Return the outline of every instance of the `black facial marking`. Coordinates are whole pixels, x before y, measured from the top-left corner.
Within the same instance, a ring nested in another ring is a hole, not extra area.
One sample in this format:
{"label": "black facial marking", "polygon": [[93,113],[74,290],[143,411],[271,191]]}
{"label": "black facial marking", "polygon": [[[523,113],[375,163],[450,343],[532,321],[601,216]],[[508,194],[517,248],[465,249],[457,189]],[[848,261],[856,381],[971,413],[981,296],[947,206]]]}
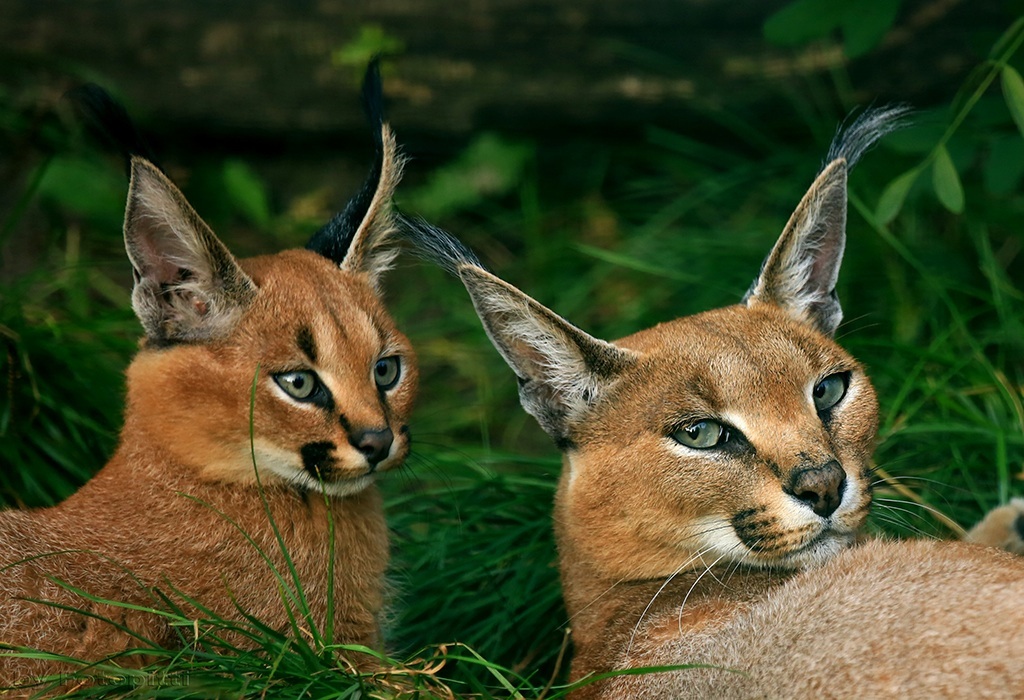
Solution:
{"label": "black facial marking", "polygon": [[303,326],[298,329],[296,340],[297,345],[312,363],[316,363],[317,359],[317,351],[313,335],[311,329],[307,326]]}
{"label": "black facial marking", "polygon": [[335,460],[331,453],[337,447],[334,443],[327,441],[308,443],[302,446],[300,450],[304,468],[312,477],[320,479],[329,480]]}
{"label": "black facial marking", "polygon": [[577,449],[577,445],[574,440],[567,436],[560,436],[555,439],[555,445],[560,452],[565,452],[572,451]]}
{"label": "black facial marking", "polygon": [[350,434],[352,432],[351,428],[351,424],[345,415],[339,412],[338,419],[340,424],[346,432]]}

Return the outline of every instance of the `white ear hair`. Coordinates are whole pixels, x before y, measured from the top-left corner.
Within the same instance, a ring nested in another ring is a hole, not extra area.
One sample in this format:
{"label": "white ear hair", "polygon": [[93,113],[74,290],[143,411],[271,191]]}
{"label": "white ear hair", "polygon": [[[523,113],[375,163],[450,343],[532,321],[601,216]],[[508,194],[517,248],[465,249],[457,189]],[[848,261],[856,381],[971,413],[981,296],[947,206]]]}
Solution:
{"label": "white ear hair", "polygon": [[831,162],[815,181],[801,201],[764,264],[761,272],[744,300],[749,307],[764,302],[781,307],[795,319],[810,324],[826,335],[832,335],[842,319],[841,307],[834,291],[845,245],[847,161],[839,159]]}
{"label": "white ear hair", "polygon": [[496,348],[519,378],[521,404],[564,450],[572,445],[572,427],[603,395],[622,369],[636,361],[633,353],[592,337],[563,319],[519,290],[475,265],[465,263],[458,270],[488,335]]}
{"label": "white ear hair", "polygon": [[338,264],[342,269],[365,274],[378,291],[382,276],[393,264],[398,252],[393,240],[398,230],[398,217],[392,205],[393,196],[402,174],[405,160],[399,152],[393,132],[384,120],[382,85],[378,62],[375,58],[367,68],[363,83],[363,104],[372,125],[377,151],[371,170],[361,189],[348,203],[345,208],[313,235],[306,247]]}
{"label": "white ear hair", "polygon": [[217,338],[229,332],[255,295],[255,285],[180,192],[160,170],[143,158],[133,157],[131,161],[131,176],[124,228],[126,250],[135,272],[136,283],[132,295],[133,307],[145,330],[148,339],[157,343],[194,342]]}
{"label": "white ear hair", "polygon": [[809,324],[826,335],[833,335],[841,320],[842,312],[835,290],[846,241],[847,195],[847,176],[849,168],[880,138],[901,127],[908,110],[903,106],[866,111],[835,139],[830,149],[827,163],[800,202],[763,265],[759,275],[744,298],[746,305],[770,304],[780,307],[796,320]]}

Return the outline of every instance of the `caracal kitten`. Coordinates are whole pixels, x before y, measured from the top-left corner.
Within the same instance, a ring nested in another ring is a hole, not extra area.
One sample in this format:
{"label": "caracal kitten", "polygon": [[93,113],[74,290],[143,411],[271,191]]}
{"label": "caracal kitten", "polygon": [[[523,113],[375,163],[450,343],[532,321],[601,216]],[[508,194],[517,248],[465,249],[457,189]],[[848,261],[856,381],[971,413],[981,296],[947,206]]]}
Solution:
{"label": "caracal kitten", "polygon": [[[0,511],[0,645],[35,648],[78,658],[99,659],[140,645],[121,626],[162,646],[191,641],[193,628],[173,630],[164,618],[125,607],[95,603],[71,590],[135,606],[162,608],[161,595],[196,615],[202,636],[204,614],[187,605],[186,596],[229,620],[252,614],[270,628],[291,634],[333,631],[333,641],[381,648],[380,622],[390,546],[375,475],[400,465],[409,452],[408,420],[416,391],[417,371],[413,351],[384,308],[378,287],[397,250],[391,241],[395,223],[390,201],[402,167],[390,128],[380,120],[380,77],[372,66],[364,90],[375,124],[378,153],[361,192],[301,249],[237,261],[164,174],[148,160],[133,156],[124,230],[126,249],[134,271],[133,307],[146,333],[127,371],[127,404],[117,452],[95,477],[64,502],[48,509]],[[16,657],[0,649],[0,687],[73,667]],[[309,615],[302,613],[297,587],[308,603]],[[118,662],[138,665],[141,657],[128,655]]]}
{"label": "caracal kitten", "polygon": [[570,678],[575,681],[614,670],[694,664],[700,667],[613,677],[581,687],[574,698],[773,698],[1024,697],[1024,560],[996,549],[955,542],[877,540],[856,544],[871,503],[872,453],[876,440],[878,402],[864,368],[832,340],[842,314],[834,291],[845,241],[847,170],[872,143],[895,126],[900,110],[881,110],[862,115],[833,147],[826,165],[802,199],[742,303],[666,322],[611,343],[594,338],[483,268],[454,239],[422,222],[408,222],[414,238],[427,254],[461,276],[490,339],[518,377],[521,403],[562,450],[564,464],[554,511],[563,587],[575,651]]}

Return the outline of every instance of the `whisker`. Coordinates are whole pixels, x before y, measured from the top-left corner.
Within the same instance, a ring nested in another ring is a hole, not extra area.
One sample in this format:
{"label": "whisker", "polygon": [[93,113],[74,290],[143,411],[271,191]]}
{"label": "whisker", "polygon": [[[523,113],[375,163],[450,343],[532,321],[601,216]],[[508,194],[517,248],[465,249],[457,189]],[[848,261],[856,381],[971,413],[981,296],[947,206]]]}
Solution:
{"label": "whisker", "polygon": [[898,503],[910,506],[916,506],[929,512],[934,518],[954,532],[957,536],[961,538],[966,534],[966,530],[948,516],[937,509],[925,503],[900,499],[884,498],[878,498],[877,500],[882,507],[897,508],[886,504],[893,503]]}
{"label": "whisker", "polygon": [[[686,605],[690,596],[705,574],[709,573],[713,567],[731,552],[727,551],[719,556],[716,560],[709,565],[705,566],[705,570],[699,574],[691,585],[679,607],[679,612],[677,620],[680,634],[683,635],[682,620],[682,615]],[[735,545],[732,549],[735,549],[741,545]]]}
{"label": "whisker", "polygon": [[660,595],[673,580],[679,574],[693,561],[701,556],[712,548],[710,546],[697,552],[684,562],[670,575],[666,579],[651,598],[647,605],[641,613],[631,633],[630,637],[626,650],[626,654],[628,655],[632,647],[636,635],[643,620],[654,603]]}

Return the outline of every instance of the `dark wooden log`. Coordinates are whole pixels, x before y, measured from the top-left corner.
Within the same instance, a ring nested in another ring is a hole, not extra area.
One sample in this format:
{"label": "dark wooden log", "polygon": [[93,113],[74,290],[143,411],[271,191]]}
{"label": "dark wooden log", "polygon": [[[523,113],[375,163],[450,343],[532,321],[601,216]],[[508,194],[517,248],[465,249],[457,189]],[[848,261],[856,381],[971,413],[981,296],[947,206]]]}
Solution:
{"label": "dark wooden log", "polygon": [[257,136],[317,141],[324,133],[353,133],[364,125],[354,95],[365,58],[376,48],[390,49],[385,75],[391,116],[405,138],[464,138],[467,133],[487,128],[534,134],[583,129],[612,133],[652,122],[679,126],[692,113],[726,106],[733,112],[758,114],[769,122],[785,94],[807,89],[807,79],[848,69],[857,102],[904,100],[920,104],[946,100],[988,46],[976,41],[979,31],[994,38],[1006,16],[996,2],[905,1],[896,26],[879,49],[849,63],[838,48],[819,47],[795,52],[772,47],[762,39],[762,23],[787,0],[571,0],[221,0],[214,2],[154,2],[150,0],[0,0],[0,48],[6,67],[30,65],[101,81],[117,89],[159,129],[209,135],[217,140]]}

